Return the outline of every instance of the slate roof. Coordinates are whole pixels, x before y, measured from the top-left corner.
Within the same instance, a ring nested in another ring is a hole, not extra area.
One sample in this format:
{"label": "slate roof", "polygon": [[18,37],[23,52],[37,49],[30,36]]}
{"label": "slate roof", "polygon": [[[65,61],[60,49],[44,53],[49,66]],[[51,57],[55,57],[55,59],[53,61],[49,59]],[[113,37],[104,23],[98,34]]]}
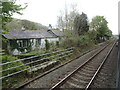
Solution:
{"label": "slate roof", "polygon": [[[61,31],[53,30],[50,31],[49,29],[49,31],[45,30],[15,30],[13,31],[12,31],[8,34],[2,34],[5,38],[10,39],[30,39],[43,38],[53,38],[62,36],[63,33]],[[49,32],[53,31],[52,32],[52,33]]]}
{"label": "slate roof", "polygon": [[63,32],[58,30],[52,30],[53,33],[59,37],[64,36]]}

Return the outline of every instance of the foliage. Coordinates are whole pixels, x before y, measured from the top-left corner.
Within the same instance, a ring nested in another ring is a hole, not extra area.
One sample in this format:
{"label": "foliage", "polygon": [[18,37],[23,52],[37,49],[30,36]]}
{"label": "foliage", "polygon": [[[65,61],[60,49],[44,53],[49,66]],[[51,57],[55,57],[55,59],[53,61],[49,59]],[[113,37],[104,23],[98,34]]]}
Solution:
{"label": "foliage", "polygon": [[48,40],[46,38],[45,42],[45,46],[46,50],[49,50],[50,48],[50,44]]}
{"label": "foliage", "polygon": [[[1,56],[2,58],[2,63],[3,63],[14,61],[19,59],[16,57],[10,56],[4,55],[6,56]],[[15,62],[10,64],[5,65],[4,64],[2,68],[3,70],[13,67],[24,64],[20,61],[19,62]],[[2,73],[3,75],[4,76],[8,74],[8,73],[11,74],[9,73],[14,73],[14,72],[22,70],[28,67],[29,66],[23,66],[21,67],[9,70],[9,72],[4,72]]]}
{"label": "foliage", "polygon": [[90,24],[90,30],[92,30],[96,32],[96,41],[100,42],[105,40],[107,37],[107,39],[112,36],[112,33],[109,29],[107,24],[108,24],[107,20],[103,17],[105,16],[97,16],[93,18],[91,23]]}
{"label": "foliage", "polygon": [[109,37],[113,36],[112,35],[112,31],[110,30],[108,30],[105,34],[106,38],[107,36],[109,40]]}
{"label": "foliage", "polygon": [[26,4],[25,7],[20,6],[22,5],[17,5],[16,2],[16,0],[12,0],[14,1],[4,2],[2,2],[2,9],[1,7],[2,11],[2,28],[6,31],[8,32],[8,29],[6,28],[6,24],[12,20],[12,17],[14,13],[18,13],[18,14],[22,15],[22,13],[20,11],[26,8],[27,6]]}
{"label": "foliage", "polygon": [[78,13],[78,11],[76,7],[77,7],[77,4],[71,4],[71,7],[69,12],[68,13],[68,9],[66,5],[64,11],[61,11],[59,17],[58,15],[57,20],[58,28],[59,28],[65,31],[66,30],[73,30],[74,20],[75,17]]}
{"label": "foliage", "polygon": [[[21,77],[23,76],[19,76],[22,74],[17,74],[17,75],[12,76],[8,78],[4,78],[2,82],[3,82],[3,87],[9,87],[9,85],[13,85],[19,82],[19,78],[17,77]],[[29,67],[30,66],[20,66],[22,67],[15,68],[8,71],[4,71],[2,74],[2,76],[6,76],[7,75],[18,71],[23,70]],[[4,55],[6,56],[0,56],[1,59],[2,57],[2,63],[4,63],[14,61],[18,59],[17,57],[10,56]],[[4,65],[2,67],[3,70],[17,66],[21,65],[24,63],[21,61],[17,62],[16,62]],[[26,73],[24,72],[21,73],[24,74]],[[18,78],[15,78],[16,77]],[[17,79],[17,80],[16,81],[16,79]]]}
{"label": "foliage", "polygon": [[[91,41],[88,35],[86,34],[87,35],[75,36],[77,37],[71,36],[73,37],[67,37],[67,38],[63,40],[62,45],[62,46],[66,48],[71,47],[83,47],[87,45],[89,43],[91,43]],[[67,44],[66,45],[66,43],[67,43]]]}
{"label": "foliage", "polygon": [[20,55],[26,56],[29,55],[27,56],[32,55],[37,55],[47,52],[45,51],[41,49],[42,50],[33,50],[29,52],[25,53],[21,53]]}
{"label": "foliage", "polygon": [[67,27],[68,25],[67,30],[73,30],[74,26],[74,20],[75,18],[79,13],[77,9],[77,4],[73,3],[75,4],[71,4],[71,10],[68,15],[68,22]]}
{"label": "foliage", "polygon": [[64,19],[63,21],[63,16],[58,16],[57,19],[57,23],[59,28],[63,30],[64,30],[65,26]]}
{"label": "foliage", "polygon": [[59,47],[59,41],[56,41],[56,46]]}
{"label": "foliage", "polygon": [[13,30],[23,30],[21,29],[28,30],[40,30],[41,29],[45,30],[49,29],[45,26],[39,23],[37,23],[27,20],[13,19],[12,21],[6,24],[6,27],[10,29],[10,31]]}
{"label": "foliage", "polygon": [[37,23],[27,20],[21,20],[21,24],[23,28],[24,27],[25,30],[35,30],[46,29],[44,30],[49,29],[47,27],[41,24]]}
{"label": "foliage", "polygon": [[97,41],[96,42],[97,35],[97,31],[93,30],[92,30],[88,32],[88,35],[91,41],[93,41],[96,45]]}
{"label": "foliage", "polygon": [[87,16],[86,14],[82,13],[80,16],[79,14],[77,15],[76,16],[74,20],[74,30],[75,34],[79,36],[83,34],[89,30],[89,28]]}
{"label": "foliage", "polygon": [[61,30],[58,28],[51,28],[54,30]]}
{"label": "foliage", "polygon": [[[4,45],[4,42],[3,44],[4,46],[1,48],[6,49],[6,50],[8,54],[13,54],[11,53],[13,50],[17,49],[18,51],[24,52],[25,51],[25,48],[28,52],[32,50],[33,40],[31,41],[31,39],[24,39],[24,40],[22,40],[23,45],[21,46],[21,40],[13,39],[13,40],[9,40],[9,42],[5,43],[5,45]],[[5,46],[6,45],[9,43],[10,44],[10,46],[8,45],[8,46]],[[26,42],[27,42],[27,45],[26,45]],[[13,44],[13,43],[15,43]],[[4,46],[5,46],[5,47]],[[7,47],[7,48],[6,48]],[[8,49],[8,50],[7,50]]]}
{"label": "foliage", "polygon": [[103,17],[105,16],[97,16],[93,18],[91,23],[88,22],[88,19],[86,14],[82,12],[82,14],[78,14],[80,13],[78,12],[75,4],[72,4],[74,5],[70,5],[72,6],[72,10],[70,11],[69,12],[67,7],[68,6],[66,6],[64,11],[62,12],[61,10],[61,14],[62,15],[58,16],[58,27],[64,31],[64,35],[65,35],[63,42],[62,40],[61,46],[66,47],[73,47],[71,46],[78,47],[85,46],[89,43],[90,44],[91,42],[91,46],[93,44],[98,44],[96,43],[102,42],[108,39],[112,36],[112,34],[111,29],[110,31],[107,25],[108,24],[107,20]]}

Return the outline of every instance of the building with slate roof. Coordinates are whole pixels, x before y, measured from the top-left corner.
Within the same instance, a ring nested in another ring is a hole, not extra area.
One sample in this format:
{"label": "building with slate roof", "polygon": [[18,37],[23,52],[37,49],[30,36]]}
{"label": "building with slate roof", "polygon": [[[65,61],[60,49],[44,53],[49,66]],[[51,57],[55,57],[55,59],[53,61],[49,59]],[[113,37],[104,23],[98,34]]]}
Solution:
{"label": "building with slate roof", "polygon": [[16,54],[20,54],[22,52],[27,52],[31,50],[33,50],[37,48],[38,49],[44,48],[45,46],[45,42],[46,38],[49,42],[53,41],[51,42],[59,41],[62,36],[63,38],[63,33],[62,31],[54,30],[15,30],[13,31],[12,31],[8,34],[2,34],[2,37],[7,39],[8,40],[7,45],[3,45],[3,49],[6,48],[7,48],[8,52],[15,55]]}

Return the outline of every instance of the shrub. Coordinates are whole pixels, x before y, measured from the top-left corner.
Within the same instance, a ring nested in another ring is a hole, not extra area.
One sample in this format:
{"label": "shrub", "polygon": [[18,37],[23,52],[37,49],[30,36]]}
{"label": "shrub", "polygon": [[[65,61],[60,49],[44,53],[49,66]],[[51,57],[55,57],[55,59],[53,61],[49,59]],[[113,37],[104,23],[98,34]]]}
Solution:
{"label": "shrub", "polygon": [[73,37],[69,37],[62,41],[62,42],[61,46],[66,48],[69,47],[84,47],[91,43],[93,43],[90,39],[88,35],[81,35],[79,36]]}
{"label": "shrub", "polygon": [[61,43],[61,46],[65,48],[73,47],[77,44],[76,43],[75,39],[71,37],[72,38],[68,38],[64,39]]}
{"label": "shrub", "polygon": [[50,48],[50,44],[48,40],[45,40],[45,46],[46,50],[49,50]]}
{"label": "shrub", "polygon": [[56,41],[56,46],[59,47],[59,41]]}
{"label": "shrub", "polygon": [[[26,72],[21,72],[23,73],[19,73],[15,75],[11,76],[7,78],[5,78],[1,81],[4,83],[2,83],[4,88],[8,87],[7,88],[14,86],[14,84],[18,83],[20,79],[22,79],[25,73]],[[6,76],[7,75],[18,71],[23,70],[29,67],[30,66],[23,66],[16,68],[6,71],[5,70],[2,74],[2,76]],[[4,63],[14,61],[18,59],[17,57],[10,56],[4,55],[6,56],[0,56],[1,60],[2,58],[2,63]],[[20,61],[18,62],[16,62],[4,65],[2,67],[3,70],[17,66],[21,65],[24,63]]]}

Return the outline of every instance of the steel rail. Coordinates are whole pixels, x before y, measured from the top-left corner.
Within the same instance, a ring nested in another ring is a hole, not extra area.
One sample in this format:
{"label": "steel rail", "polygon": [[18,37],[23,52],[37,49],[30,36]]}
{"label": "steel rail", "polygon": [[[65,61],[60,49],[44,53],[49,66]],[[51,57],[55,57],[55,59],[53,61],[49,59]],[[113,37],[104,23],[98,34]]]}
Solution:
{"label": "steel rail", "polygon": [[[19,73],[27,70],[31,69],[31,67],[26,69],[25,69],[11,74],[9,74],[6,76],[1,77],[0,80],[4,78],[6,78]],[[71,53],[67,55],[64,55],[64,57],[65,57],[71,55]],[[58,59],[63,58],[63,57],[59,57]],[[34,67],[39,65],[34,65],[36,66],[31,66]]]}
{"label": "steel rail", "polygon": [[101,49],[87,60],[81,65],[76,69],[64,78],[59,82],[53,86],[50,90],[56,90],[54,89],[58,88],[64,84],[71,76],[75,73],[82,67],[87,63],[90,61],[101,52],[109,45],[112,43],[110,43],[108,44]]}
{"label": "steel rail", "polygon": [[101,69],[104,64],[112,51],[116,43],[116,41],[112,46],[110,50],[109,51],[100,65],[92,78],[86,87],[85,90],[87,90],[91,87],[90,86],[94,80],[98,73]]}
{"label": "steel rail", "polygon": [[14,67],[13,67],[0,71],[0,73],[6,71],[17,68],[23,66],[35,63],[43,60],[53,58],[51,57],[59,56],[65,54],[67,54],[73,51],[74,50],[69,50],[71,51],[67,51],[63,53],[55,55],[45,58],[39,59],[41,60],[32,61],[28,63],[24,64]]}
{"label": "steel rail", "polygon": [[[5,76],[1,77],[0,78],[1,79],[12,76],[19,73],[30,69],[36,67],[34,66],[39,66],[37,65],[30,67],[26,69],[16,72],[9,74]],[[53,59],[52,61],[55,60],[57,60],[68,56],[72,54],[70,52],[69,54],[67,53],[69,55],[64,55],[64,56]],[[16,67],[13,67],[11,68],[5,70],[10,70],[16,68]],[[33,60],[32,62],[25,64],[24,65],[27,65],[33,63]],[[23,65],[20,65],[18,66],[17,67],[17,68],[21,66]],[[34,62],[36,62],[40,61],[38,60],[36,61]],[[60,55],[62,55],[61,53]],[[59,56],[59,55],[58,54],[58,56]]]}
{"label": "steel rail", "polygon": [[90,50],[88,50],[80,55],[62,64],[57,66],[57,67],[51,69],[38,76],[37,76],[34,78],[26,82],[15,88],[15,90],[17,90],[21,89],[25,86],[39,78],[40,78],[50,73],[63,66],[64,66],[69,63],[73,61],[82,56],[83,56],[88,53],[93,51],[94,49]]}
{"label": "steel rail", "polygon": [[73,49],[75,47],[70,47],[72,48],[69,48],[61,50],[56,51],[51,53],[47,53],[39,55],[32,56],[27,58],[20,59],[13,61],[0,64],[0,66],[12,63],[14,62],[23,61],[34,58],[43,56],[52,54],[57,53],[68,50]]}

